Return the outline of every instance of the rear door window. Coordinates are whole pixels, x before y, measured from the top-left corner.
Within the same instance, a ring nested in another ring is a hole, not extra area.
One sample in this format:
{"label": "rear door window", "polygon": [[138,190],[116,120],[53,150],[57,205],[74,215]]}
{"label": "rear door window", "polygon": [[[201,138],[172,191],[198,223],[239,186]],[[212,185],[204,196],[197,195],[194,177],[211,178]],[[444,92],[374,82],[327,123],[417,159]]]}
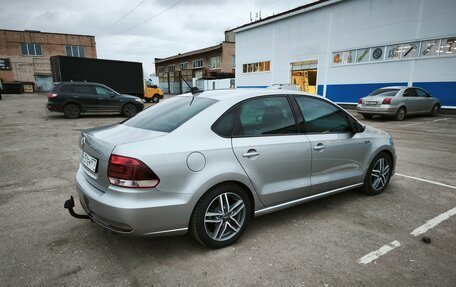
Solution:
{"label": "rear door window", "polygon": [[84,85],[79,85],[78,88],[78,93],[83,94],[94,95],[94,96],[96,95],[96,91],[94,86]]}
{"label": "rear door window", "polygon": [[133,127],[156,131],[167,132],[171,132],[202,111],[217,102],[217,100],[203,97],[185,97],[177,96],[151,107],[134,117],[124,122],[125,125]]}
{"label": "rear door window", "polygon": [[408,90],[407,88],[403,95],[405,97],[417,97],[417,95],[416,90],[412,88],[408,88]]}
{"label": "rear door window", "polygon": [[289,134],[298,133],[296,123],[290,105],[286,96],[268,96],[253,99],[243,102],[239,107],[239,117],[234,134],[236,136],[253,136],[276,135]]}
{"label": "rear door window", "polygon": [[65,85],[60,88],[60,92],[69,93],[75,93],[79,92],[77,90],[77,86],[73,85]]}
{"label": "rear door window", "polygon": [[295,96],[296,100],[305,120],[304,130],[309,133],[339,133],[352,132],[351,128],[348,122],[347,117],[344,111],[333,105],[322,100],[312,98],[303,96]]}

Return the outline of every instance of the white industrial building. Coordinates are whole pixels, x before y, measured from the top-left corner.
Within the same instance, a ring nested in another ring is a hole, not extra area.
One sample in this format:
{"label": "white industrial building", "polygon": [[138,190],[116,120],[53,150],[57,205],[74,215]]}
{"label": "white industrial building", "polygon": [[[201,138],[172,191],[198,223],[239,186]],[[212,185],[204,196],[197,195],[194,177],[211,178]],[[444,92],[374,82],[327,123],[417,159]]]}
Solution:
{"label": "white industrial building", "polygon": [[412,85],[424,88],[440,99],[443,106],[447,108],[456,108],[456,0],[321,0],[233,29],[236,34],[236,88],[265,87],[274,84],[299,84],[302,90],[318,94],[339,103],[356,103],[359,97],[363,97],[379,87],[395,85]]}

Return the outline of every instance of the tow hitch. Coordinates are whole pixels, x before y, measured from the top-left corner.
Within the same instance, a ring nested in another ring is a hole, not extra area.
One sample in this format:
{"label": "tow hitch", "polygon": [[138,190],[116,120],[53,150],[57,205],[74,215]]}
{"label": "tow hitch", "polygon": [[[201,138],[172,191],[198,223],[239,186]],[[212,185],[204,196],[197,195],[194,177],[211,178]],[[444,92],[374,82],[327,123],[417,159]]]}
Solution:
{"label": "tow hitch", "polygon": [[90,219],[92,222],[93,220],[87,215],[81,215],[74,212],[73,208],[75,205],[74,200],[72,195],[70,198],[71,199],[66,200],[64,204],[64,208],[69,210],[70,215],[71,215],[76,218],[81,219]]}

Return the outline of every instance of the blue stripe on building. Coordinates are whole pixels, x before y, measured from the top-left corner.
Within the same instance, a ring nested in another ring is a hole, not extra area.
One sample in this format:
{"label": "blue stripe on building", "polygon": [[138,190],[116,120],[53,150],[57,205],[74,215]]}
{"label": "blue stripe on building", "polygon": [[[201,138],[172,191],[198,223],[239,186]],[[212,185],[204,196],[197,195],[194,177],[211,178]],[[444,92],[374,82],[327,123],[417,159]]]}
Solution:
{"label": "blue stripe on building", "polygon": [[420,87],[424,89],[440,100],[442,106],[447,106],[456,107],[456,82],[414,82],[412,86]]}

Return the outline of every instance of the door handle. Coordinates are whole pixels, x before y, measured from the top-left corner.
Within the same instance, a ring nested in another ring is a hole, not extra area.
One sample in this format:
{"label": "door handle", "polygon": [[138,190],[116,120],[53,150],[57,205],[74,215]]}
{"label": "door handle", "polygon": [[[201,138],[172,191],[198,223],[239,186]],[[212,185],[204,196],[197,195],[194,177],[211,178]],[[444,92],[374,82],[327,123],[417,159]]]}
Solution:
{"label": "door handle", "polygon": [[74,99],[78,99],[80,97],[76,96],[73,96]]}
{"label": "door handle", "polygon": [[99,100],[103,100],[103,98],[96,98]]}
{"label": "door handle", "polygon": [[318,151],[322,151],[326,148],[325,147],[322,143],[320,143],[313,147],[314,150]]}
{"label": "door handle", "polygon": [[255,149],[251,149],[249,150],[245,153],[242,154],[243,157],[247,157],[248,158],[256,156],[257,156],[261,153],[257,152]]}

